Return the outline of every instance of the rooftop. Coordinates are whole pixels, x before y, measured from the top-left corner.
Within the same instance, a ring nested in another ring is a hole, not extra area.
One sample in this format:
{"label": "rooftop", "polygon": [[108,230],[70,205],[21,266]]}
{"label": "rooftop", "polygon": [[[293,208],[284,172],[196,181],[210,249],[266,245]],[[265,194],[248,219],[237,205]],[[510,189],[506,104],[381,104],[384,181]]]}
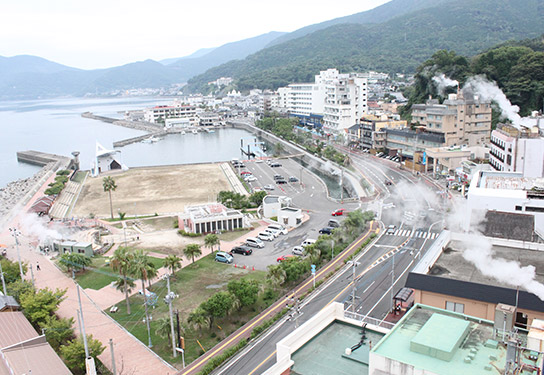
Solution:
{"label": "rooftop", "polygon": [[368,329],[365,331],[366,339],[365,344],[358,349],[352,352],[351,356],[345,356],[345,349],[358,344],[361,339],[361,327],[348,324],[339,321],[335,321],[328,326],[299,349],[293,353],[292,358],[294,365],[291,370],[291,374],[310,375],[348,375],[353,374],[364,375],[368,375],[368,368],[370,344],[375,344],[385,335]]}
{"label": "rooftop", "polygon": [[[502,374],[505,366],[506,348],[493,340],[493,323],[487,321],[419,304],[413,307],[382,340],[373,348],[372,352],[380,356],[440,375],[477,374],[481,373],[490,374]],[[375,366],[373,357],[372,367],[379,365],[379,360]]]}

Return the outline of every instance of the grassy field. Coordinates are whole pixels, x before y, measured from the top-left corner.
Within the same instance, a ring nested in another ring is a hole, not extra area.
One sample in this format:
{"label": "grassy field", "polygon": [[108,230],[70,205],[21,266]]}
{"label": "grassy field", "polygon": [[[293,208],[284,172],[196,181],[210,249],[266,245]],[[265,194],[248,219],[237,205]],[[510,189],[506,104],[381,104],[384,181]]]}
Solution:
{"label": "grassy field", "polygon": [[[228,317],[216,321],[213,327],[196,331],[184,323],[190,312],[216,292],[226,289],[227,283],[231,280],[243,278],[254,279],[264,284],[266,276],[266,272],[245,270],[215,262],[213,256],[209,255],[177,272],[171,282],[171,290],[180,296],[173,303],[174,311],[179,311],[180,321],[182,325],[182,335],[185,339],[186,347],[186,360],[188,364],[203,353],[198,342],[207,350],[211,348],[225,337],[247,322],[268,304],[260,298],[255,306],[233,313]],[[168,306],[162,301],[167,292],[166,281],[161,280],[153,285],[151,289],[157,296],[157,301],[155,307],[149,309],[151,317],[151,335],[154,351],[167,361],[173,364],[180,364],[181,358],[173,359],[169,338],[161,337],[155,332],[160,318],[168,317]],[[125,303],[118,303],[118,312],[110,315],[141,341],[147,345],[148,339],[146,325],[143,320],[145,316],[142,296],[136,295],[130,298],[132,314],[128,316]]]}
{"label": "grassy field", "polygon": [[[108,262],[110,258],[101,256],[92,257],[93,263],[91,268],[81,273],[76,275],[76,279],[82,288],[88,288],[98,290],[108,285],[117,279],[117,277]],[[154,264],[157,269],[163,267],[163,259],[154,257],[149,257],[150,262]]]}

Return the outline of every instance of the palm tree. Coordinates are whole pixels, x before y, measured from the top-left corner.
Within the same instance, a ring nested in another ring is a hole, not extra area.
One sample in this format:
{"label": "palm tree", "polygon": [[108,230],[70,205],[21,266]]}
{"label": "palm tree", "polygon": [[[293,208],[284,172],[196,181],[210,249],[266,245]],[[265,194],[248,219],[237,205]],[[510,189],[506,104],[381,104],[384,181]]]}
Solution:
{"label": "palm tree", "polygon": [[275,287],[276,287],[284,283],[286,278],[286,273],[284,269],[279,265],[269,265],[268,268],[268,273],[267,278],[271,284]]}
{"label": "palm tree", "polygon": [[183,251],[184,254],[187,259],[191,258],[192,259],[192,263],[194,263],[194,260],[195,256],[200,256],[202,253],[200,246],[201,245],[195,244],[188,244],[184,250]]}
{"label": "palm tree", "polygon": [[206,327],[208,327],[210,323],[210,318],[208,314],[202,307],[198,307],[198,308],[194,310],[189,314],[187,322],[192,325],[196,329],[200,329]]}
{"label": "palm tree", "polygon": [[155,265],[156,264],[152,263],[148,258],[148,261],[146,265],[147,273],[147,277],[149,288],[151,288],[151,282],[158,274],[158,270]]}
{"label": "palm tree", "polygon": [[149,273],[148,273],[150,269],[149,265],[149,261],[147,253],[140,249],[139,249],[134,252],[134,261],[132,265],[132,271],[134,276],[141,280],[142,286],[142,293],[144,297],[144,302],[146,321],[148,336],[148,346],[152,348],[149,316],[148,309],[147,292],[145,287],[145,283],[149,278]]}
{"label": "palm tree", "polygon": [[122,277],[119,277],[114,281],[113,285],[116,289],[117,290],[123,292],[125,291],[125,284],[129,294],[130,293],[131,293],[133,289],[136,285],[133,280],[129,279],[126,279]]}
{"label": "palm tree", "polygon": [[127,248],[119,248],[115,250],[115,251],[110,263],[113,270],[119,273],[122,277],[124,281],[124,290],[127,308],[127,314],[131,315],[131,312],[128,293],[129,293],[129,280],[126,278],[131,275],[131,272],[134,260],[133,254],[129,252]]}
{"label": "palm tree", "polygon": [[110,207],[111,217],[113,220],[113,213],[112,202],[111,191],[115,191],[117,187],[117,186],[114,180],[111,176],[109,176],[103,178],[103,186],[104,192],[108,192],[109,194]]}
{"label": "palm tree", "polygon": [[181,269],[182,267],[182,260],[176,255],[170,254],[172,255],[168,255],[164,260],[164,264],[163,262],[164,267],[168,268],[171,270],[171,274],[173,277],[176,270],[177,269]]}
{"label": "palm tree", "polygon": [[207,234],[204,239],[204,243],[206,247],[210,248],[212,253],[214,252],[214,246],[216,245],[220,245],[220,241],[217,235],[215,234]]}
{"label": "palm tree", "polygon": [[309,256],[312,263],[317,263],[321,255],[321,249],[314,245],[307,246],[304,250],[305,253]]}
{"label": "palm tree", "polygon": [[171,330],[170,321],[168,318],[164,317],[158,320],[156,324],[156,328],[155,333],[159,336],[165,338],[163,337],[168,337],[168,341],[170,341]]}

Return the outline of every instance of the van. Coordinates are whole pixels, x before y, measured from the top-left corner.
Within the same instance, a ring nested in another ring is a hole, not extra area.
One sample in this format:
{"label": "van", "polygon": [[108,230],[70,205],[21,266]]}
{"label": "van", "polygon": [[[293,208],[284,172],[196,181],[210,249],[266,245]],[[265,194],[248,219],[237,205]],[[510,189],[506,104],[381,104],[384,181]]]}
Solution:
{"label": "van", "polygon": [[338,228],[340,225],[339,221],[334,219],[330,219],[328,222],[327,226],[330,227],[334,228]]}
{"label": "van", "polygon": [[250,237],[246,239],[245,243],[247,246],[259,248],[264,248],[264,242],[257,238]]}
{"label": "van", "polygon": [[278,231],[282,234],[285,235],[288,233],[287,229],[283,226],[279,224],[271,224],[266,228]]}
{"label": "van", "polygon": [[317,241],[313,239],[307,239],[302,242],[301,246],[305,248],[306,247],[312,245]]}

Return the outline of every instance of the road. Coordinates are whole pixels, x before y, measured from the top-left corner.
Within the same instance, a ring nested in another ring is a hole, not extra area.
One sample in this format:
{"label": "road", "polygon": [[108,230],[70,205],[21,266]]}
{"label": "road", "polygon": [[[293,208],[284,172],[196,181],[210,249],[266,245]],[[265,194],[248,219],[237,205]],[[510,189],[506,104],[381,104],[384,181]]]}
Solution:
{"label": "road", "polygon": [[[361,172],[376,188],[376,201],[367,203],[366,208],[376,209],[383,222],[382,226],[394,225],[395,229],[389,234],[382,233],[379,239],[355,260],[356,267],[347,265],[333,278],[300,305],[300,313],[283,318],[254,344],[247,348],[221,368],[216,374],[261,374],[275,362],[275,344],[333,301],[342,302],[348,310],[363,316],[369,316],[381,320],[390,312],[392,305],[392,296],[404,286],[407,275],[421,257],[430,247],[441,230],[440,209],[440,200],[435,197],[431,189],[407,172],[366,155],[353,155],[352,160],[355,168]],[[354,303],[352,297],[355,293]]]}

